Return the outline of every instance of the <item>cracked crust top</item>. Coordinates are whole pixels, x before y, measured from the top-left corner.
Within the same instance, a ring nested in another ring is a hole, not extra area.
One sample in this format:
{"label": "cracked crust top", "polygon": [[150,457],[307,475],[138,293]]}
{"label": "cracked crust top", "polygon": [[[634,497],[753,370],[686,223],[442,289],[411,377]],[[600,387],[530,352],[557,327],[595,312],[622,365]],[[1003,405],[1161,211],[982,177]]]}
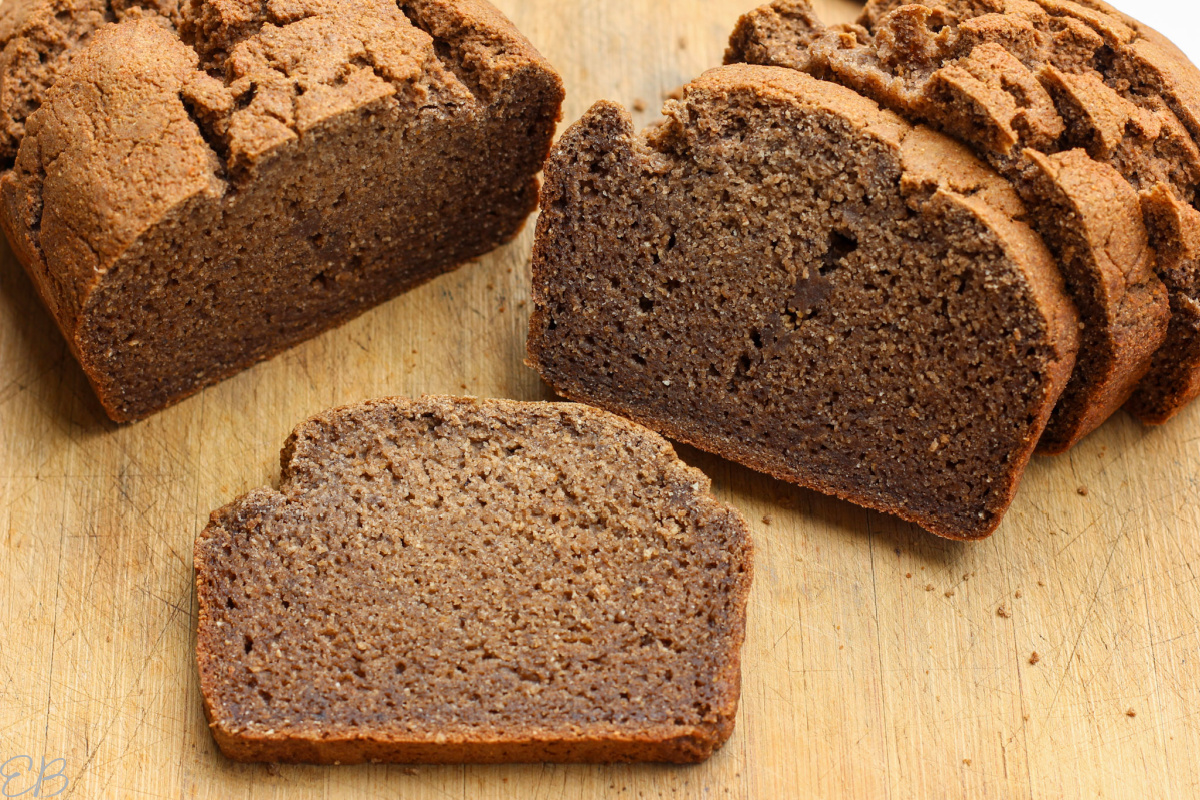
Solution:
{"label": "cracked crust top", "polygon": [[[10,71],[0,77],[0,152],[20,140],[13,166],[0,180],[6,234],[112,416],[135,419],[509,240],[536,204],[538,172],[548,150],[563,98],[561,79],[520,33],[484,0],[188,0],[177,8],[156,4],[87,5],[83,0],[39,0],[11,10],[2,30]],[[234,267],[244,254],[303,268],[257,282]],[[195,334],[212,349],[206,360],[183,365],[171,344]],[[205,327],[223,313],[230,317],[212,331]],[[231,334],[233,322],[247,327],[242,335]],[[151,298],[130,304],[129,292]]]}
{"label": "cracked crust top", "polygon": [[[55,282],[56,315],[71,329],[95,280],[149,227],[193,195],[224,196],[231,182],[250,180],[258,163],[302,134],[343,113],[391,95],[415,112],[430,107],[451,116],[472,111],[475,95],[440,61],[432,40],[389,0],[306,0],[300,4],[193,0],[180,11],[182,37],[155,14],[91,32],[83,49],[71,55],[70,81],[47,88],[39,114],[27,123],[26,139],[4,189],[31,235],[25,241],[32,262],[61,265]],[[205,71],[204,52],[209,70],[223,63],[222,78]],[[313,38],[325,42],[320,49],[307,45]],[[109,199],[104,205],[89,201],[97,196]]]}

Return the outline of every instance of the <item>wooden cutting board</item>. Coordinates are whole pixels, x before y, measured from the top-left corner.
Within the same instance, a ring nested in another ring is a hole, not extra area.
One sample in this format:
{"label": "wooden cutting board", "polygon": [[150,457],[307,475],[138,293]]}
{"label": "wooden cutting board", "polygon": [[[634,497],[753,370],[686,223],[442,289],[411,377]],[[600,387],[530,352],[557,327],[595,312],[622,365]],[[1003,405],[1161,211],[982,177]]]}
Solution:
{"label": "wooden cutting board", "polygon": [[[1188,797],[1200,791],[1200,403],[1164,429],[1147,429],[1121,414],[1066,457],[1036,460],[1000,533],[972,546],[938,540],[896,520],[786,485],[693,450],[681,450],[753,522],[758,568],[744,662],[744,695],[736,734],[725,749],[701,767],[591,766],[274,768],[233,764],[219,756],[203,721],[193,658],[195,609],[190,550],[211,509],[277,476],[278,449],[295,423],[329,406],[390,394],[453,393],[531,399],[550,396],[523,360],[531,231],[514,244],[144,422],[120,428],[108,422],[12,255],[0,250],[0,757],[5,774],[28,772],[25,756],[70,780],[64,797],[491,798],[699,798]],[[600,97],[644,107],[637,120],[649,123],[667,92],[721,61],[725,38],[752,0],[499,0],[499,4],[562,72],[568,88],[567,122]],[[818,4],[830,20],[849,20],[856,9],[846,0]],[[28,775],[0,788],[11,793],[30,786]],[[59,790],[63,777],[45,782],[42,797]]]}

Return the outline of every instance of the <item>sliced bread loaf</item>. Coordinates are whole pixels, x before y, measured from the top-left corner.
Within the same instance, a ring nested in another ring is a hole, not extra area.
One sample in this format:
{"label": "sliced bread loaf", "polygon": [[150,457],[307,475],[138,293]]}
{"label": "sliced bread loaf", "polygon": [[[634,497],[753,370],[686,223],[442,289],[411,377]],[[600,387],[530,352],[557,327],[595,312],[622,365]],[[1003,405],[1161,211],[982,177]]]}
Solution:
{"label": "sliced bread loaf", "polygon": [[194,548],[200,617],[197,650],[204,705],[215,740],[228,757],[245,761],[313,762],[697,761],[706,758],[731,735],[739,694],[739,660],[752,567],[748,528],[736,510],[712,498],[705,475],[681,463],[660,435],[606,413],[578,405],[426,398],[385,400],[327,412],[299,426],[286,443],[280,490],[258,489],[215,513]]}
{"label": "sliced bread loaf", "polygon": [[1200,348],[1193,311],[1200,303],[1200,265],[1189,245],[1200,237],[1197,189],[1200,179],[1200,72],[1165,36],[1099,0],[985,0],[916,0],[915,5],[895,0],[872,0],[865,8],[862,21],[871,30],[883,30],[905,15],[946,15],[949,25],[936,36],[944,41],[985,42],[1008,49],[1043,84],[1065,124],[1061,146],[1084,146],[1095,159],[1112,164],[1140,193],[1151,242],[1158,253],[1158,272],[1170,293],[1172,316],[1168,338],[1154,357],[1151,368],[1130,399],[1128,409],[1149,424],[1165,423],[1200,394],[1200,366],[1194,355]]}
{"label": "sliced bread loaf", "polygon": [[621,108],[602,102],[566,133],[549,160],[533,263],[535,310],[530,323],[529,360],[561,394],[626,415],[675,437],[796,483],[902,516],[946,537],[979,539],[996,529],[1074,364],[1079,322],[1052,258],[1036,233],[1019,221],[1023,205],[1007,183],[953,140],[904,120],[854,92],[789,69],[738,65],[712,71],[686,87],[683,100],[667,104],[667,121],[638,137]]}
{"label": "sliced bread loaf", "polygon": [[924,3],[870,2],[862,19],[867,26],[823,26],[804,0],[778,0],[742,18],[732,38],[727,60],[793,67],[850,86],[910,119],[927,122],[969,144],[1014,183],[1030,210],[1030,219],[1057,257],[1083,321],[1083,340],[1074,375],[1051,420],[1040,447],[1047,452],[1063,452],[1101,424],[1134,393],[1166,338],[1171,314],[1168,293],[1157,274],[1137,191],[1164,181],[1178,188],[1180,204],[1190,202],[1195,175],[1200,175],[1200,157],[1186,129],[1161,99],[1132,100],[1107,87],[1090,66],[1105,39],[1080,18],[1053,15],[1031,0],[928,0]]}
{"label": "sliced bread loaf", "polygon": [[15,163],[0,181],[0,222],[108,411],[119,422],[145,416],[512,239],[536,204],[539,171],[550,144],[563,95],[560,79],[511,24],[484,0],[306,0],[294,4],[192,0],[169,14],[122,2],[120,12],[93,1],[30,0],[9,11],[0,100],[5,101],[0,155],[15,153]]}

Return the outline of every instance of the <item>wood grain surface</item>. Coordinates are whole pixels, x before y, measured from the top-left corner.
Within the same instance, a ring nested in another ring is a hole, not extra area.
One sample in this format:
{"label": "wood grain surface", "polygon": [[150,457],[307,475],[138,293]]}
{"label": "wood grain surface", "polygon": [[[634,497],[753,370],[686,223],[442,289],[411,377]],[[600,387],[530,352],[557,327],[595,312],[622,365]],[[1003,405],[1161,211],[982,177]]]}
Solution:
{"label": "wood grain surface", "polygon": [[[523,361],[531,229],[512,245],[137,425],[110,425],[11,253],[0,251],[0,758],[8,775],[52,759],[69,782],[62,798],[689,798],[1196,797],[1200,790],[1200,404],[1163,429],[1147,429],[1121,414],[1065,458],[1037,459],[1005,524],[994,538],[975,546],[940,541],[896,520],[783,484],[685,447],[682,455],[713,477],[719,495],[743,508],[757,535],[757,571],[744,664],[744,696],[737,731],[725,750],[700,767],[612,766],[269,768],[223,760],[208,735],[197,690],[191,548],[211,509],[254,487],[277,479],[278,449],[294,424],[329,406],[392,394],[453,393],[531,399],[550,396]],[[567,122],[600,97],[637,105],[639,122],[651,122],[667,92],[721,61],[725,37],[753,0],[499,0],[499,4],[561,71],[568,87]],[[828,19],[850,19],[852,2],[820,2]],[[0,791],[33,787],[25,773]],[[58,777],[40,787],[46,797],[63,786]]]}

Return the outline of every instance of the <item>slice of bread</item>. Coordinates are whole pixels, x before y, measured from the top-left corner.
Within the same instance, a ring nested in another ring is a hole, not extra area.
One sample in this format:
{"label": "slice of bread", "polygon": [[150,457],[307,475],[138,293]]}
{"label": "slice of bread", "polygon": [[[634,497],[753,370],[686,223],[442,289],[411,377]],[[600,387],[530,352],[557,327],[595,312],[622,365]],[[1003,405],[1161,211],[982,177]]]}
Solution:
{"label": "slice of bread", "polygon": [[714,70],[686,87],[683,101],[667,104],[667,122],[638,137],[621,108],[601,102],[563,137],[549,161],[533,262],[535,310],[530,323],[529,361],[560,394],[622,413],[669,435],[790,481],[901,516],[943,536],[968,539],[984,537],[996,529],[1075,362],[1079,320],[1052,258],[1037,234],[1019,220],[1023,205],[1006,181],[953,140],[903,119],[850,90],[789,69],[738,65]]}
{"label": "slice of bread", "polygon": [[215,514],[194,548],[200,618],[197,651],[205,710],[220,750],[236,760],[326,763],[393,762],[636,761],[692,762],[708,758],[732,733],[739,694],[739,662],[752,569],[749,530],[736,510],[712,498],[707,477],[679,461],[668,443],[651,431],[601,411],[577,405],[433,398],[383,400],[326,412],[297,427],[285,446],[280,490],[255,490]]}
{"label": "slice of bread", "polygon": [[172,11],[168,3],[121,3],[120,15],[95,0],[30,0],[5,11],[0,154],[16,158],[0,182],[0,222],[111,417],[121,422],[145,416],[512,239],[536,205],[539,173],[554,131],[564,90],[556,73],[486,0],[314,0],[291,4],[193,0]]}
{"label": "slice of bread", "polygon": [[[1101,424],[1134,394],[1167,337],[1171,313],[1168,291],[1156,273],[1155,249],[1151,248],[1137,191],[1162,183],[1175,187],[1180,205],[1192,202],[1200,155],[1185,127],[1162,99],[1110,88],[1092,67],[1106,39],[1084,20],[1062,13],[1056,16],[1031,0],[923,0],[918,4],[887,0],[867,4],[860,26],[823,26],[804,0],[778,0],[743,17],[733,34],[727,59],[794,68],[852,87],[911,120],[925,122],[969,144],[1012,182],[1030,210],[1030,221],[1056,255],[1085,327],[1077,367],[1040,444],[1043,452],[1064,452]],[[1082,17],[1104,16],[1075,6]]]}

